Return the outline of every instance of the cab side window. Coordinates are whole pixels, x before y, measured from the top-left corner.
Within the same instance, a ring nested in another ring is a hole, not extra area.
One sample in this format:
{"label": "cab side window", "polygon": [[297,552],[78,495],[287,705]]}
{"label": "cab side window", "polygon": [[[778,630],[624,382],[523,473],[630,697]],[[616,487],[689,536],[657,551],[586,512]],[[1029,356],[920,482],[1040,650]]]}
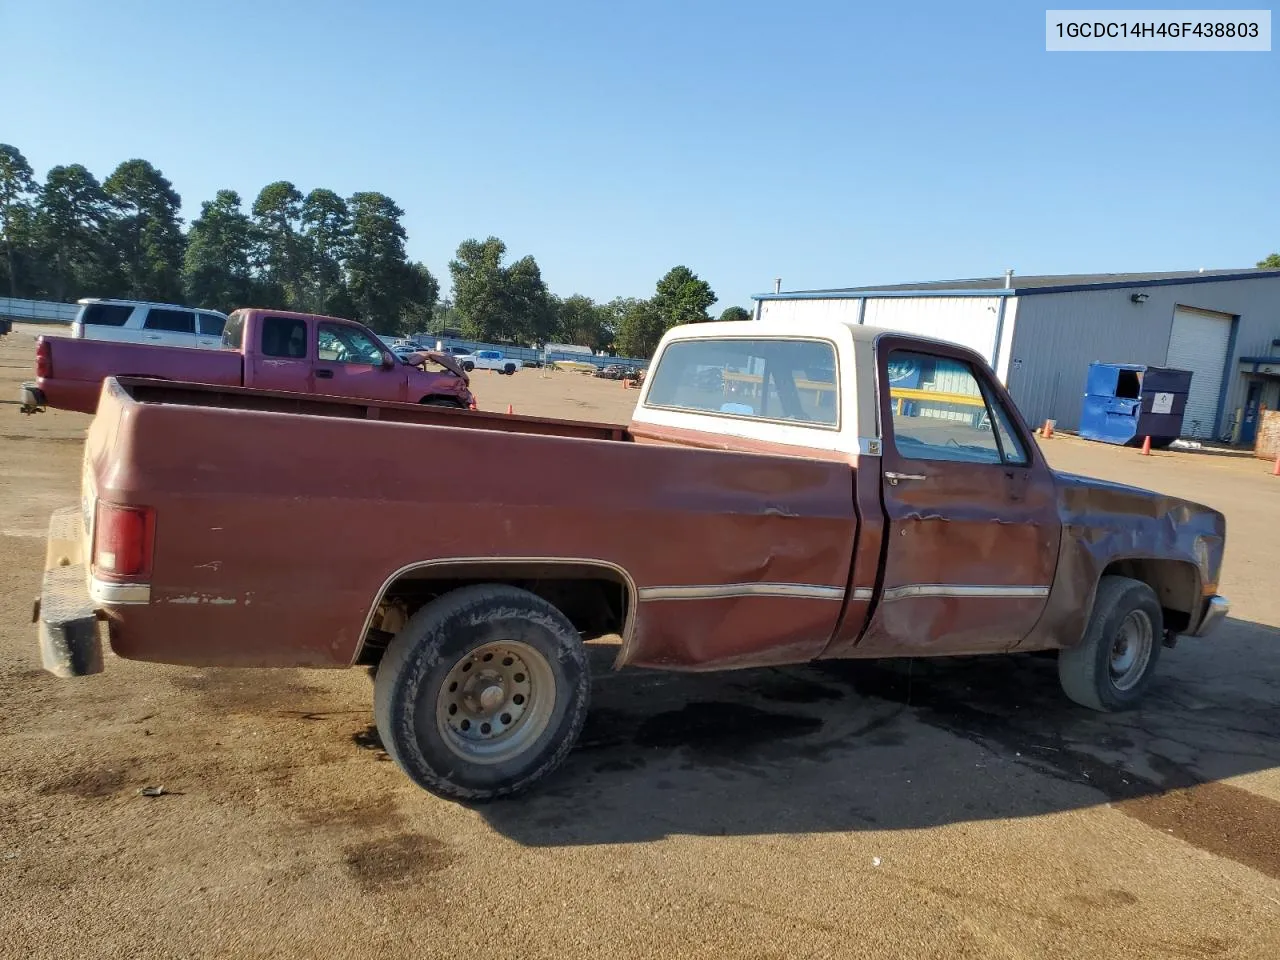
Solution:
{"label": "cab side window", "polygon": [[319,327],[317,336],[318,358],[323,361],[357,364],[382,365],[385,355],[383,350],[373,339],[358,328],[337,324],[322,323]]}
{"label": "cab side window", "polygon": [[306,332],[306,323],[303,319],[284,317],[265,317],[262,322],[261,351],[264,356],[281,358],[304,359],[307,355]]}
{"label": "cab side window", "polygon": [[893,350],[887,360],[893,440],[899,455],[907,459],[934,460],[998,464],[1025,464],[1028,458],[1017,438],[1009,415],[983,385],[972,366],[964,361],[912,351]]}

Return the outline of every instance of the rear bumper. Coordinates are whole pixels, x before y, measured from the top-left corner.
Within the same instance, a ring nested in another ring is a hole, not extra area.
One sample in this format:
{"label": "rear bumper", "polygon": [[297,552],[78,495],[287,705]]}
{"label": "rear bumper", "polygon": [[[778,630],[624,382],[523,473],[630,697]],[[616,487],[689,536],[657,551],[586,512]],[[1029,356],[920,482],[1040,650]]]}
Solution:
{"label": "rear bumper", "polygon": [[1215,630],[1227,616],[1230,611],[1229,601],[1224,596],[1214,595],[1208,601],[1200,622],[1193,636],[1200,637],[1206,636]]}
{"label": "rear bumper", "polygon": [[21,412],[26,413],[40,412],[47,406],[46,397],[43,390],[38,387],[34,382],[23,382],[19,389],[19,400]]}
{"label": "rear bumper", "polygon": [[81,510],[74,506],[58,510],[52,515],[48,529],[46,559],[41,591],[34,612],[43,669],[57,676],[66,678],[90,675],[103,671],[103,657],[97,605],[90,594],[89,580],[83,556]]}

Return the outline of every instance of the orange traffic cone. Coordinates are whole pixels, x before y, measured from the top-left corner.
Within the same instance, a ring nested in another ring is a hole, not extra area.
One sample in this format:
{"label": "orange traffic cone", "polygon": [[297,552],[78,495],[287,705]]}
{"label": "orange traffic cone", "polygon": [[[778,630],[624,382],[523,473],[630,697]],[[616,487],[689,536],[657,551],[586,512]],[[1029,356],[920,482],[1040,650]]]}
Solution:
{"label": "orange traffic cone", "polygon": [[508,415],[514,414],[513,406],[512,404],[508,404],[507,411],[506,411]]}
{"label": "orange traffic cone", "polygon": [[1273,476],[1280,476],[1280,454],[1278,454],[1276,458],[1275,463],[1273,469]]}
{"label": "orange traffic cone", "polygon": [[1042,428],[1041,433],[1042,437],[1046,439],[1053,437],[1053,426],[1050,419],[1046,419]]}
{"label": "orange traffic cone", "polygon": [[1151,456],[1151,440],[1150,436],[1145,436],[1142,448],[1142,455],[1147,456]]}

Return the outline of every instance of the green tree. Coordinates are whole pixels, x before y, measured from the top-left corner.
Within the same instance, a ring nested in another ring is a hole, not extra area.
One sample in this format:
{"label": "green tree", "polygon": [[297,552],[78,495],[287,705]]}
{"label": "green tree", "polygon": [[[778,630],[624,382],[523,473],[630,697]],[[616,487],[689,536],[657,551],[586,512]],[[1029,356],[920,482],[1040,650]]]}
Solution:
{"label": "green tree", "polygon": [[0,231],[3,235],[5,247],[9,296],[16,297],[18,290],[17,250],[20,245],[20,225],[27,226],[30,222],[30,206],[27,198],[36,190],[32,168],[21,152],[10,144],[0,144]]}
{"label": "green tree", "polygon": [[410,276],[404,246],[406,234],[401,221],[404,211],[385,195],[377,192],[360,192],[349,199],[352,229],[346,265],[348,291],[359,318],[379,333],[394,333],[398,331],[405,292]]}
{"label": "green tree", "polygon": [[501,339],[509,324],[505,311],[505,278],[502,261],[507,249],[500,239],[491,236],[482,242],[471,238],[462,242],[449,266],[453,284],[454,304],[460,319],[460,328],[464,337],[480,341]]}
{"label": "green tree", "polygon": [[256,294],[252,266],[255,244],[255,228],[248,215],[242,211],[240,194],[233,190],[219,190],[214,200],[203,202],[200,216],[191,225],[185,258],[184,275],[188,300],[193,304],[228,312],[234,308],[255,304]]}
{"label": "green tree", "polygon": [[334,313],[335,297],[347,301],[343,273],[343,264],[347,256],[351,238],[351,215],[346,201],[331,190],[318,188],[308,193],[302,204],[301,219],[309,269],[309,281],[306,285],[305,306],[313,312]]}
{"label": "green tree", "polygon": [[613,342],[612,312],[609,308],[597,304],[589,297],[576,294],[563,299],[553,297],[553,303],[557,318],[556,338],[561,342],[588,347],[595,351],[607,348]]}
{"label": "green tree", "polygon": [[400,311],[400,332],[406,334],[422,332],[430,328],[439,296],[439,282],[424,264],[415,261],[407,264],[405,268],[405,277],[402,292],[403,299]]}
{"label": "green tree", "polygon": [[460,316],[463,335],[471,339],[536,344],[545,343],[555,332],[557,315],[535,259],[528,255],[507,266],[502,265],[507,248],[499,238],[490,237],[483,241],[469,239],[460,244],[455,257],[450,263],[455,305]]}
{"label": "green tree", "polygon": [[719,320],[724,322],[731,321],[745,321],[750,320],[752,316],[750,312],[744,308],[739,306],[732,306],[725,309],[720,315]]}
{"label": "green tree", "polygon": [[548,341],[555,331],[556,317],[548,290],[541,276],[540,269],[533,256],[528,255],[510,265],[505,272],[505,281],[507,306],[506,311],[511,323],[510,339],[521,341],[531,346],[540,346]]}
{"label": "green tree", "polygon": [[614,345],[619,353],[628,357],[647,358],[652,355],[668,325],[654,301],[634,298],[618,298],[610,303],[609,308],[616,319]]}
{"label": "green tree", "polygon": [[41,259],[45,265],[44,290],[54,300],[69,301],[99,291],[116,289],[121,283],[111,259],[107,232],[110,221],[110,202],[100,183],[84,165],[75,164],[68,166],[56,166],[50,170],[39,193],[35,218],[35,231]]}
{"label": "green tree", "polygon": [[653,302],[665,325],[664,329],[679,325],[710,320],[708,309],[716,300],[716,296],[707,282],[702,280],[687,267],[682,265],[673,268],[658,281]]}
{"label": "green tree", "polygon": [[131,159],[120,164],[103,185],[115,213],[109,231],[112,245],[118,255],[127,294],[136,298],[176,303],[182,296],[182,273],[184,242],[179,214],[181,199],[168,179],[154,166],[142,159]]}
{"label": "green tree", "polygon": [[1280,253],[1272,253],[1263,260],[1258,262],[1257,265],[1259,268],[1280,269]]}
{"label": "green tree", "polygon": [[305,299],[305,293],[301,288],[308,265],[305,246],[300,232],[304,197],[291,182],[281,180],[267,185],[259,193],[252,206],[252,213],[260,246],[258,261],[265,280],[276,293],[283,306],[302,306]]}

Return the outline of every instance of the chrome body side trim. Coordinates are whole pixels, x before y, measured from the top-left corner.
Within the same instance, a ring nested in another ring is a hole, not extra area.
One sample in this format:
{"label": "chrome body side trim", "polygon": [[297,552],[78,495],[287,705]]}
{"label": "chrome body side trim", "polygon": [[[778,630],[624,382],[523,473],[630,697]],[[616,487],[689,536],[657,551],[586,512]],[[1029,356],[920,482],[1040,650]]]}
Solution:
{"label": "chrome body side trim", "polygon": [[885,589],[882,598],[887,601],[925,597],[971,598],[992,599],[1022,599],[1047,597],[1049,593],[1049,586],[981,585],[947,584],[909,584]]}
{"label": "chrome body side trim", "polygon": [[89,583],[89,596],[96,604],[109,605],[145,605],[150,603],[151,588],[150,584],[134,583],[118,583],[102,580],[96,577],[91,577]]}
{"label": "chrome body side trim", "polygon": [[750,597],[770,597],[839,600],[844,597],[844,587],[794,583],[758,582],[722,584],[657,586],[641,588],[639,594],[640,601],[693,600]]}

